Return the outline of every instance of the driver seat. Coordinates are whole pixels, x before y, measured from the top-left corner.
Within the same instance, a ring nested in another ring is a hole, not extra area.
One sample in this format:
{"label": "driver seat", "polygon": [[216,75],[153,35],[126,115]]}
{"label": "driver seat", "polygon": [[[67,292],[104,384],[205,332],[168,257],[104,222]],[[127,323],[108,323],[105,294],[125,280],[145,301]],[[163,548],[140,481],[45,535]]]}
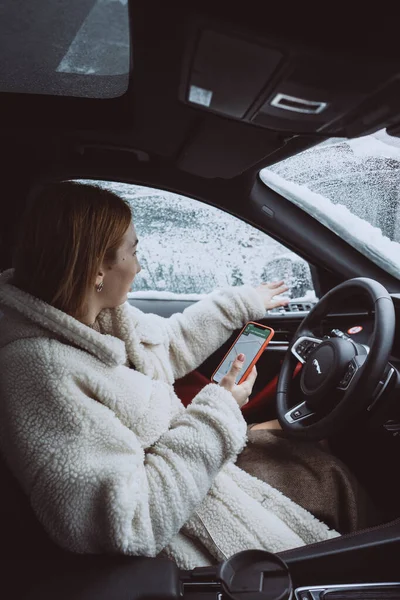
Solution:
{"label": "driver seat", "polygon": [[38,520],[29,502],[28,498],[22,490],[19,484],[0,456],[0,479],[2,492],[0,496],[0,513],[1,517],[0,530],[2,541],[2,558],[9,560],[32,559],[54,559],[66,557],[69,553],[58,546],[51,540]]}

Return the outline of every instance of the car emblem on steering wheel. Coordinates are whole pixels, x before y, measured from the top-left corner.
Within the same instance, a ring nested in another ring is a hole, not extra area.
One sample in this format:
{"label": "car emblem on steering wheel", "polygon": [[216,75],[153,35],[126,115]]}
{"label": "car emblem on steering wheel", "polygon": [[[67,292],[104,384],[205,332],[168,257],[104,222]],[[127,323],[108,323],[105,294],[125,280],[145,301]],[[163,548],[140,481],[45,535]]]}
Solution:
{"label": "car emblem on steering wheel", "polygon": [[313,359],[313,364],[315,367],[318,374],[322,374],[322,373],[319,363],[317,359]]}

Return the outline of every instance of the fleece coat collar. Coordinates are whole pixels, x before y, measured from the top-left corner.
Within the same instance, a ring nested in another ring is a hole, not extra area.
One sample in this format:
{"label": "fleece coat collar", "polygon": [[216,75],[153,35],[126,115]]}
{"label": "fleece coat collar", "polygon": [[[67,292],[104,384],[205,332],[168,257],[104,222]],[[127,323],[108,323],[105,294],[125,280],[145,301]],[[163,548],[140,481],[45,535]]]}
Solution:
{"label": "fleece coat collar", "polygon": [[[124,304],[114,309],[105,309],[99,314],[98,319],[101,329],[105,333],[100,333],[85,325],[73,317],[34,297],[13,285],[12,281],[14,270],[10,269],[0,274],[0,302],[11,309],[55,336],[94,355],[107,366],[115,366],[125,364],[128,358],[137,366],[142,363],[140,349],[140,343],[154,345],[162,342],[162,335],[158,328],[147,323],[145,328],[139,324],[141,312],[131,308]],[[18,331],[13,338],[8,339],[8,343],[18,339]]]}

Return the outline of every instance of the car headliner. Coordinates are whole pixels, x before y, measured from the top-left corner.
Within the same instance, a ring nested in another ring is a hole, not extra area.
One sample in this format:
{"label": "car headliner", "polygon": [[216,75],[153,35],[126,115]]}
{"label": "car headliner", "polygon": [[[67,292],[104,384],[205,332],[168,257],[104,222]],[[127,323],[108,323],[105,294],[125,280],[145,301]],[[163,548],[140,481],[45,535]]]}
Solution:
{"label": "car headliner", "polygon": [[[179,101],[178,97],[188,24],[194,15],[213,23],[223,23],[233,29],[238,26],[245,27],[249,35],[279,38],[284,48],[292,51],[292,45],[308,46],[309,51],[345,54],[348,59],[353,57],[356,69],[361,56],[366,65],[374,57],[398,59],[397,36],[390,36],[387,31],[378,36],[374,19],[357,23],[347,14],[345,25],[339,12],[323,25],[306,14],[275,8],[265,8],[265,3],[247,2],[246,9],[222,3],[196,2],[131,2],[129,6],[131,45],[133,59],[128,91],[120,97],[111,100],[7,93],[0,94],[3,109],[0,116],[4,136],[8,132],[15,140],[18,130],[40,132],[41,140],[35,139],[36,151],[40,151],[40,140],[47,147],[61,136],[64,144],[75,146],[78,140],[85,144],[143,151],[143,155],[131,151],[131,160],[140,166],[174,168],[206,178],[233,178],[253,174],[260,168],[320,141],[322,136],[284,134],[203,111]],[[28,89],[40,75],[33,67],[39,63],[44,77],[54,78],[57,61],[51,60],[54,49],[54,33],[39,29],[40,19],[36,17],[33,40],[29,36],[29,26],[24,33],[24,40],[30,53],[37,46],[36,58],[29,63],[27,52],[14,53],[8,63],[0,71],[8,72],[10,78],[19,77],[26,61],[26,71],[32,68]],[[69,3],[69,9],[61,13],[64,39],[59,34],[58,45],[65,49],[73,39],[83,20],[94,4],[94,0]],[[6,13],[27,20],[27,8],[19,1],[2,7],[4,24]],[[54,24],[62,6],[57,2],[43,0],[40,11],[54,11]],[[0,36],[7,51],[7,37],[0,27]],[[76,75],[77,80],[82,81],[82,76]]]}

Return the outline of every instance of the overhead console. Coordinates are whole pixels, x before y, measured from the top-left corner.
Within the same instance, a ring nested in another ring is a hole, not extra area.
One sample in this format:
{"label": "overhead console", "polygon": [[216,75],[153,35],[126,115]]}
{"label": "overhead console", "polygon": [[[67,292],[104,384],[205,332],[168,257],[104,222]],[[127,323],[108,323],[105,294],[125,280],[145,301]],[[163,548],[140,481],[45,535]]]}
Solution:
{"label": "overhead console", "polygon": [[[400,65],[398,61],[391,62],[383,57],[373,59],[369,56],[358,56],[315,48],[267,36],[262,38],[246,31],[200,20],[193,22],[189,28],[180,88],[180,100],[195,108],[259,127],[289,134],[311,134],[323,137],[355,137],[375,131],[383,127],[400,124]],[[340,32],[338,32],[338,47],[340,47]]]}

